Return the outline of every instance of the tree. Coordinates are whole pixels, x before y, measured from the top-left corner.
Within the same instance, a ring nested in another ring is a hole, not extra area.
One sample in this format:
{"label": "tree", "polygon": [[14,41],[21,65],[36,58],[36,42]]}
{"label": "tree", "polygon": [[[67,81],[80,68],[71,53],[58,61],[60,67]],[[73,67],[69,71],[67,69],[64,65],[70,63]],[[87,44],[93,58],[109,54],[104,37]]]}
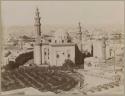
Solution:
{"label": "tree", "polygon": [[63,65],[63,68],[68,69],[70,69],[76,66],[75,65],[72,61],[73,60],[67,59],[66,59]]}

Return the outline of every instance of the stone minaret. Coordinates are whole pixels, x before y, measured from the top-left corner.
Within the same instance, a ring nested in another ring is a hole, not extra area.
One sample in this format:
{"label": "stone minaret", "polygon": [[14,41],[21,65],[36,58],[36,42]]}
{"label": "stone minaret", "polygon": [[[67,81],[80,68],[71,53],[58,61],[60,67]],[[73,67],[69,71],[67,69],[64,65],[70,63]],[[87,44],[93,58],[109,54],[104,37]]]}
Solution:
{"label": "stone minaret", "polygon": [[102,38],[102,59],[105,63],[106,57],[106,38],[104,38],[106,37]]}
{"label": "stone minaret", "polygon": [[22,38],[19,38],[19,43],[18,41],[19,47],[22,51],[23,47],[23,42]]}
{"label": "stone minaret", "polygon": [[[36,9],[35,16],[34,20],[35,18],[35,22],[34,27],[35,25],[36,38],[37,40],[40,36],[41,38],[41,26],[40,19],[41,19],[39,15],[40,13],[37,7]],[[37,42],[40,41],[39,39]]]}
{"label": "stone minaret", "polygon": [[78,35],[79,39],[79,46],[81,53],[82,51],[82,32],[81,28],[82,30],[81,23],[79,21],[78,26],[79,32],[78,33],[79,37]]}
{"label": "stone minaret", "polygon": [[35,16],[35,26],[34,24],[36,36],[35,38],[34,51],[34,63],[38,65],[40,65],[42,62],[42,55],[41,42],[41,26],[40,19],[41,19],[39,15],[39,11],[37,7],[36,9]]}

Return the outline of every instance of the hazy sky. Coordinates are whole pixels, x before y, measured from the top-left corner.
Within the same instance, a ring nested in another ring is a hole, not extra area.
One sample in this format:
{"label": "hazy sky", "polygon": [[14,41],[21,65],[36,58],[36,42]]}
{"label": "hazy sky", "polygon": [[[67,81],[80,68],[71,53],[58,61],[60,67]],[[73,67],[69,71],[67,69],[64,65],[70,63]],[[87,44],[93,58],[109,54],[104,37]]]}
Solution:
{"label": "hazy sky", "polygon": [[42,19],[41,22],[44,24],[77,24],[80,20],[82,23],[91,24],[123,24],[124,22],[124,2],[122,1],[57,1],[35,1],[2,1],[2,15],[3,25],[9,26],[12,25],[33,25],[34,23],[35,8],[38,7],[40,11],[40,15]]}

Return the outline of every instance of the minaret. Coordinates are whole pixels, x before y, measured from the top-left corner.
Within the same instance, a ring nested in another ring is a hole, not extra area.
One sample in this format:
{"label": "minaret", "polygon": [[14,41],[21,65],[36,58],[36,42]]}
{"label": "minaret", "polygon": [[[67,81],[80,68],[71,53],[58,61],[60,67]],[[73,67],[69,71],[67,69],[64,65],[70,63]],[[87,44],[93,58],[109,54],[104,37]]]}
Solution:
{"label": "minaret", "polygon": [[93,58],[93,43],[91,46],[91,55]]}
{"label": "minaret", "polygon": [[37,7],[36,9],[35,16],[34,20],[35,18],[35,25],[34,23],[36,35],[36,43],[40,43],[42,41],[40,40],[41,34],[41,26],[40,19],[41,19],[39,15],[40,13]]}
{"label": "minaret", "polygon": [[106,57],[106,38],[104,36],[102,39],[102,59],[105,63]]}
{"label": "minaret", "polygon": [[80,45],[79,47],[81,52],[82,52],[82,34],[81,27],[82,29],[81,24],[79,21],[78,26],[79,32],[78,33],[79,37],[79,41]]}
{"label": "minaret", "polygon": [[19,38],[19,48],[22,49],[23,49],[23,42],[22,38]]}
{"label": "minaret", "polygon": [[40,65],[42,62],[42,55],[41,42],[41,26],[40,19],[39,12],[38,8],[36,8],[35,17],[35,26],[34,24],[36,36],[35,38],[34,51],[34,63],[38,65]]}

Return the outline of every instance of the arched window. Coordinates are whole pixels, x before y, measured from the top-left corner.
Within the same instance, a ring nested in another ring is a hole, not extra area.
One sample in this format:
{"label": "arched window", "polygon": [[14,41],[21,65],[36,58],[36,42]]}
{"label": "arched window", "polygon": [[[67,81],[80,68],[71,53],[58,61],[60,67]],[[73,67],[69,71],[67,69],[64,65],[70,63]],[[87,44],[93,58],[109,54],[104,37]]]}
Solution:
{"label": "arched window", "polygon": [[57,40],[55,40],[55,43],[57,43]]}
{"label": "arched window", "polygon": [[46,52],[44,52],[44,55],[46,55]]}
{"label": "arched window", "polygon": [[110,49],[110,56],[112,56],[112,49]]}
{"label": "arched window", "polygon": [[48,50],[48,56],[49,54],[49,48]]}
{"label": "arched window", "polygon": [[88,67],[91,67],[93,65],[90,63],[88,63]]}
{"label": "arched window", "polygon": [[70,58],[70,54],[68,54],[68,58]]}
{"label": "arched window", "polygon": [[64,40],[62,40],[62,43],[64,43]]}
{"label": "arched window", "polygon": [[56,57],[59,58],[59,54],[57,54]]}
{"label": "arched window", "polygon": [[51,40],[47,40],[50,42],[51,42]]}

